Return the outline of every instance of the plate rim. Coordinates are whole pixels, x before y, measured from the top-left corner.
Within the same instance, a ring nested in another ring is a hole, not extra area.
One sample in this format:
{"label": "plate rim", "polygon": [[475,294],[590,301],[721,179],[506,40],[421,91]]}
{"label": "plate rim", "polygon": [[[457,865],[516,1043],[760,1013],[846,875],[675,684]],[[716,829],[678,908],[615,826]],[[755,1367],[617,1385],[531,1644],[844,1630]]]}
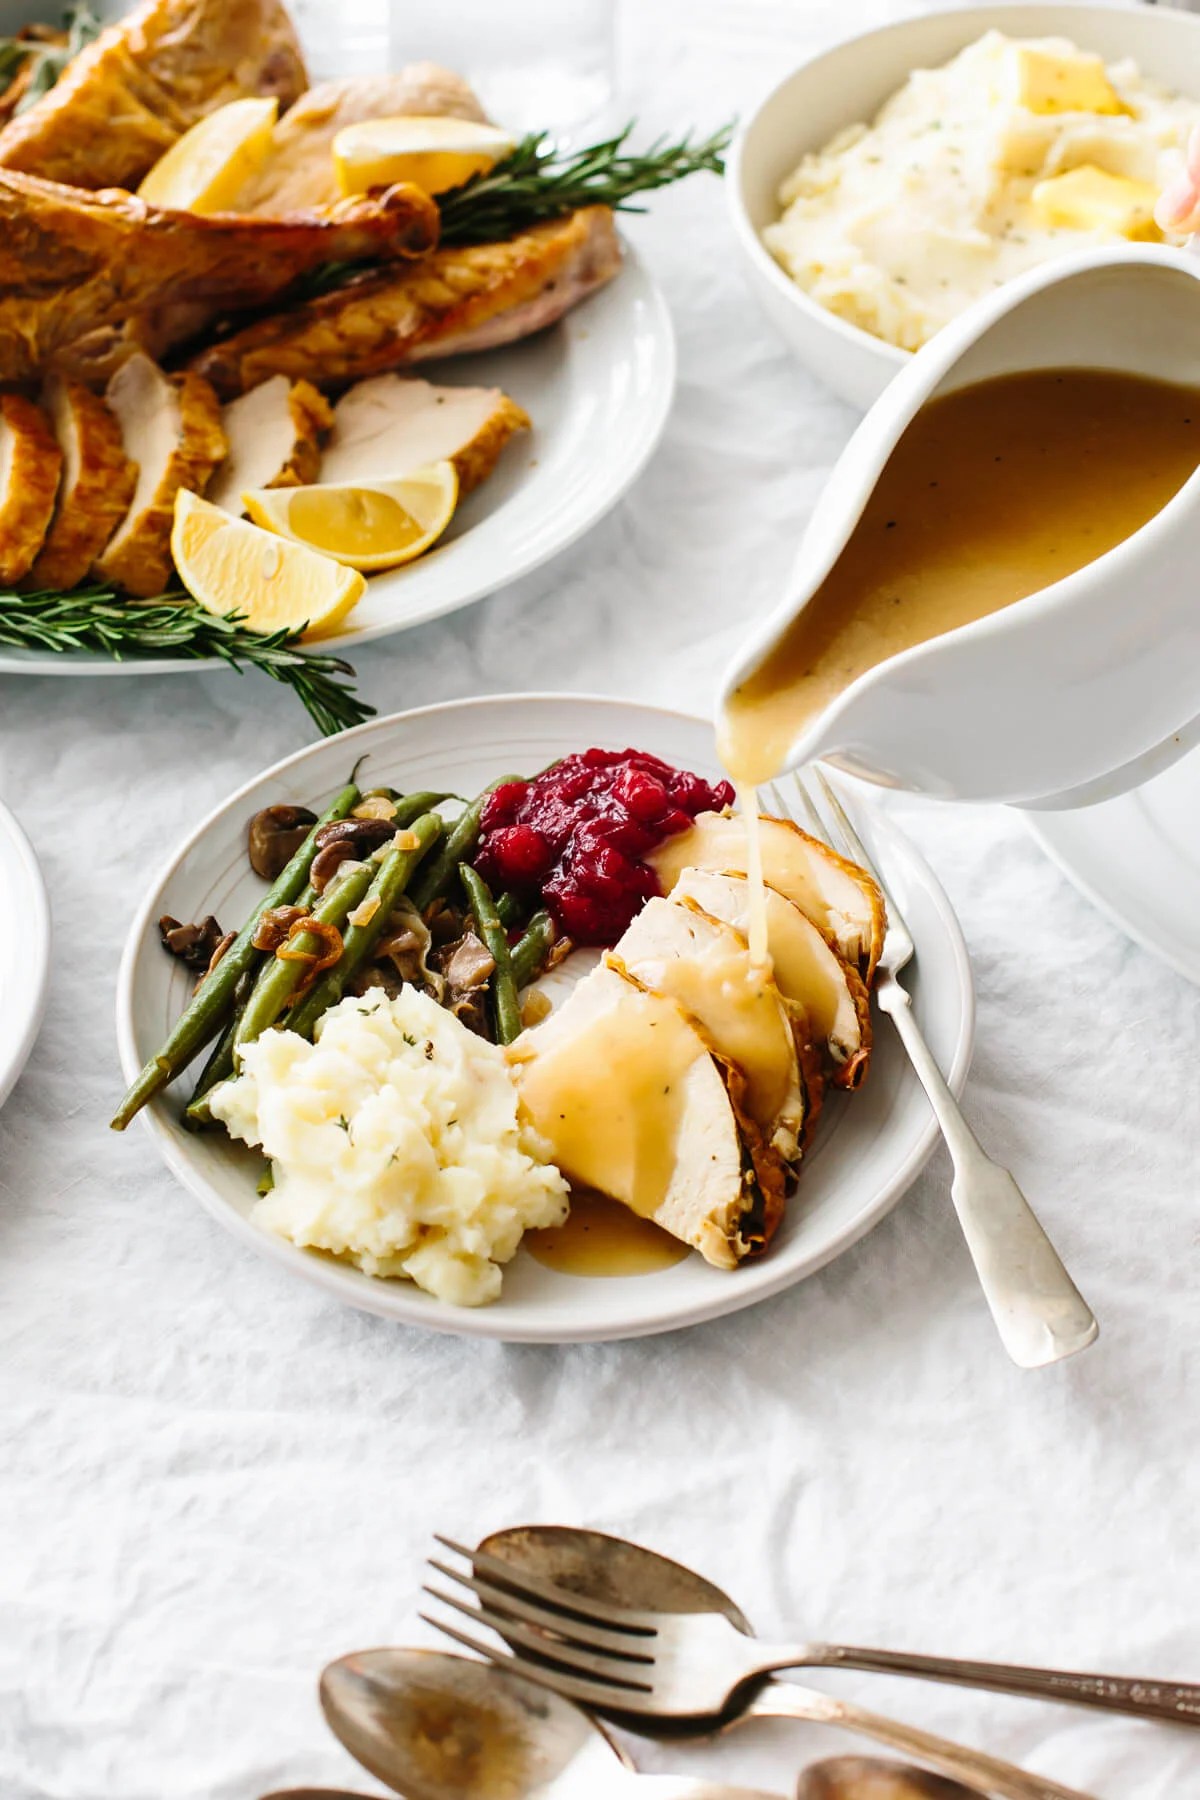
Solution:
{"label": "plate rim", "polygon": [[[564,553],[608,516],[633,487],[660,446],[673,409],[678,382],[678,344],[673,318],[665,293],[636,248],[621,233],[622,267],[614,281],[591,298],[624,290],[634,304],[634,281],[641,282],[640,296],[653,313],[661,372],[656,382],[654,407],[647,411],[644,435],[634,455],[624,462],[614,480],[602,490],[602,500],[540,547],[528,552],[499,578],[479,578],[463,597],[435,602],[401,622],[376,624],[312,641],[306,648],[321,654],[351,658],[362,648],[381,639],[395,637],[475,605],[529,575]],[[132,657],[91,662],[78,659],[70,652],[27,655],[0,645],[0,676],[14,676],[85,679],[129,676],[182,675],[234,669],[224,658]],[[415,365],[415,378],[425,379],[421,365]],[[585,317],[587,301],[579,313]]]}
{"label": "plate rim", "polygon": [[[571,1329],[507,1323],[500,1308],[431,1307],[403,1291],[409,1284],[381,1282],[378,1296],[368,1284],[347,1292],[344,1269],[258,1229],[212,1190],[179,1143],[159,1095],[139,1115],[170,1172],[216,1222],[260,1256],[318,1287],[331,1299],[404,1327],[501,1342],[555,1344],[636,1339],[689,1328],[767,1301],[818,1272],[858,1243],[898,1205],[940,1141],[940,1130],[932,1110],[911,1149],[852,1223],[796,1267],[781,1266],[747,1292],[732,1285],[665,1318],[643,1308],[610,1326],[602,1322]],[[332,739],[321,739],[262,769],[212,808],[156,871],[131,922],[119,966],[115,999],[116,1029],[120,1066],[127,1083],[142,1066],[137,1053],[133,997],[136,966],[163,887],[208,831],[264,781],[281,777],[334,742],[350,748],[400,724],[480,708],[536,708],[547,703],[592,705],[655,715],[659,720],[691,726],[712,726],[708,718],[685,710],[589,692],[557,691],[475,695],[404,710],[367,722]],[[976,996],[970,959],[960,922],[939,879],[910,837],[891,818],[872,812],[872,828],[917,864],[945,933],[959,1012],[956,1046],[946,1079],[954,1095],[961,1095],[970,1068],[975,1042]]]}
{"label": "plate rim", "polygon": [[28,1001],[23,1024],[11,1049],[0,1052],[0,1108],[4,1105],[24,1069],[40,1033],[48,999],[53,930],[49,899],[45,878],[31,840],[12,810],[0,799],[0,835],[11,848],[25,882],[25,893],[18,895],[18,904],[24,903],[31,910],[24,924],[26,940],[31,940],[31,956],[22,959],[23,964],[34,971],[31,980],[24,988]]}
{"label": "plate rim", "polygon": [[[1055,839],[1054,818],[1071,819],[1077,815],[1073,812],[1058,815],[1021,811],[1020,816],[1032,838],[1047,858],[1090,905],[1129,940],[1194,985],[1200,986],[1200,948],[1191,954],[1182,954],[1167,941],[1149,930],[1100,887],[1076,863],[1069,848]],[[1111,807],[1120,808],[1132,802],[1139,790],[1133,789],[1095,807],[1076,809],[1080,813],[1097,813]],[[1200,751],[1192,751],[1189,756],[1200,768]]]}

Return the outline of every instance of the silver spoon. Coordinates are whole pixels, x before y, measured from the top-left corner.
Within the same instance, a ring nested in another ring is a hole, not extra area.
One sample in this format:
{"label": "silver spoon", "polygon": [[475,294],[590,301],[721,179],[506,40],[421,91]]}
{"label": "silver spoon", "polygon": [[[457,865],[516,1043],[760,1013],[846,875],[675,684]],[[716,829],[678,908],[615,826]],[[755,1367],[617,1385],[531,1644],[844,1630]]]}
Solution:
{"label": "silver spoon", "polygon": [[[749,1621],[729,1596],[696,1572],[642,1547],[605,1534],[570,1527],[532,1526],[507,1529],[485,1538],[478,1548],[579,1597],[617,1607],[662,1612],[723,1614],[740,1632],[754,1636]],[[759,1687],[744,1705],[736,1703],[720,1721],[702,1724],[701,1730],[729,1730],[748,1718],[783,1718],[836,1725],[867,1735],[926,1763],[954,1781],[965,1781],[984,1793],[1047,1800],[1073,1795],[1079,1800],[1087,1797],[1008,1763],[791,1682],[771,1680]],[[672,1728],[639,1713],[620,1720],[629,1730],[669,1735]],[[675,1724],[674,1732],[689,1730],[687,1724]]]}
{"label": "silver spoon", "polygon": [[321,1677],[320,1696],[326,1719],[341,1743],[365,1769],[409,1800],[567,1800],[780,1800],[762,1791],[699,1779],[637,1774],[606,1733],[573,1704],[539,1686],[483,1662],[417,1649],[376,1649],[353,1654],[329,1665]]}
{"label": "silver spoon", "polygon": [[978,1789],[906,1764],[869,1757],[846,1757],[830,1758],[811,1765],[801,1775],[795,1800],[987,1800]]}

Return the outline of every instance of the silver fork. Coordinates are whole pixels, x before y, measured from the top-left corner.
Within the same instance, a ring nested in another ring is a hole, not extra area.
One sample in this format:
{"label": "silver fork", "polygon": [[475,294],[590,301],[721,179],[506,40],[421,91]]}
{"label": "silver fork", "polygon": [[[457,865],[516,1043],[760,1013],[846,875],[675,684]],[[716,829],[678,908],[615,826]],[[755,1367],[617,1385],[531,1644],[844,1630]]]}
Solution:
{"label": "silver fork", "polygon": [[670,1615],[614,1607],[556,1586],[481,1550],[472,1551],[440,1536],[437,1541],[469,1562],[469,1575],[433,1558],[430,1566],[475,1595],[475,1604],[428,1584],[424,1591],[470,1621],[499,1635],[510,1649],[502,1651],[483,1638],[426,1612],[421,1617],[455,1642],[583,1706],[614,1714],[641,1731],[669,1721],[703,1721],[705,1731],[728,1729],[750,1716],[785,1717],[844,1728],[885,1744],[951,1778],[1003,1800],[1092,1800],[1089,1796],[999,1759],[791,1681],[772,1689],[777,1698],[765,1705],[750,1694],[749,1685],[759,1676],[796,1665],[796,1649],[768,1645],[744,1635],[721,1613]]}
{"label": "silver fork", "polygon": [[1097,1339],[1098,1325],[1010,1171],[989,1157],[968,1125],[920,1029],[898,974],[916,954],[911,933],[831,784],[818,767],[812,771],[833,827],[827,826],[801,776],[793,776],[803,815],[799,820],[774,786],[763,790],[769,802],[842,855],[868,870],[883,890],[887,908],[887,927],[876,975],[875,998],[879,1008],[892,1021],[941,1129],[953,1166],[951,1196],[975,1269],[1004,1347],[1015,1363],[1024,1368],[1044,1367],[1079,1352]]}

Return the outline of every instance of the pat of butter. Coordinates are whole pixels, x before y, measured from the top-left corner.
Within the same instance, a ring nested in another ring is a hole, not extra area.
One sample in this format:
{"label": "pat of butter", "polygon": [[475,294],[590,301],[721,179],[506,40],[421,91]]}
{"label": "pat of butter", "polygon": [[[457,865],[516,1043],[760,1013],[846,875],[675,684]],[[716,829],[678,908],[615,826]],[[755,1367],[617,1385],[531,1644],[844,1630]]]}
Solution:
{"label": "pat of butter", "polygon": [[1083,112],[1106,115],[1121,114],[1128,110],[1110,83],[1102,57],[1082,54],[1070,56],[1060,55],[1033,45],[1013,45],[1009,54],[1010,93],[1017,103],[1035,114],[1056,114],[1068,112]]}
{"label": "pat of butter", "polygon": [[1159,240],[1160,235],[1152,219],[1158,191],[1150,184],[1114,175],[1093,165],[1084,165],[1039,183],[1032,190],[1031,201],[1037,216],[1048,226],[1084,231],[1101,230],[1130,238]]}

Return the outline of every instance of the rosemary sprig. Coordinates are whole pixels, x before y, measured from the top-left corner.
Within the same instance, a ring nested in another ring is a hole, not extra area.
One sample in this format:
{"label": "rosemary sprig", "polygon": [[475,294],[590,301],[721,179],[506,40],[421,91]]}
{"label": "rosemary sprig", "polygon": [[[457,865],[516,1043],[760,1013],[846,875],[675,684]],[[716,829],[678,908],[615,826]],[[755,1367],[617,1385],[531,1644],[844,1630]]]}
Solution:
{"label": "rosemary sprig", "polygon": [[[530,134],[492,170],[439,197],[440,244],[467,245],[501,241],[534,224],[562,216],[584,205],[604,204],[621,211],[640,212],[646,209],[630,204],[634,197],[677,182],[696,172],[724,173],[723,156],[733,132],[732,123],[696,143],[688,134],[675,142],[659,138],[641,153],[628,152],[625,147],[634,128],[632,124],[615,137],[574,152],[559,152],[547,133]],[[343,287],[377,265],[337,263],[326,265],[301,278],[288,292],[289,305],[312,300]]]}
{"label": "rosemary sprig", "polygon": [[733,133],[732,123],[696,143],[689,134],[676,141],[661,137],[640,153],[625,149],[634,128],[633,122],[616,136],[580,150],[559,152],[548,133],[531,134],[489,172],[440,197],[440,243],[461,245],[499,241],[535,224],[587,205],[602,204],[621,211],[640,212],[646,209],[630,204],[633,197],[677,182],[697,172],[724,173],[723,156]]}
{"label": "rosemary sprig", "polygon": [[98,36],[102,28],[101,23],[84,0],[64,13],[65,43],[58,43],[20,37],[0,38],[0,93],[28,66],[28,75],[21,97],[13,110],[15,116],[30,107],[54,86],[68,64],[84,46]]}
{"label": "rosemary sprig", "polygon": [[111,588],[90,584],[65,593],[0,591],[0,643],[22,648],[97,652],[121,661],[160,653],[185,659],[219,658],[240,672],[247,666],[291,687],[323,735],[329,736],[362,722],[376,711],[338,676],[354,676],[354,669],[339,657],[296,648],[296,636],[284,630],[267,634],[246,630],[242,614],[211,615],[179,588],[148,602],[121,601]]}

